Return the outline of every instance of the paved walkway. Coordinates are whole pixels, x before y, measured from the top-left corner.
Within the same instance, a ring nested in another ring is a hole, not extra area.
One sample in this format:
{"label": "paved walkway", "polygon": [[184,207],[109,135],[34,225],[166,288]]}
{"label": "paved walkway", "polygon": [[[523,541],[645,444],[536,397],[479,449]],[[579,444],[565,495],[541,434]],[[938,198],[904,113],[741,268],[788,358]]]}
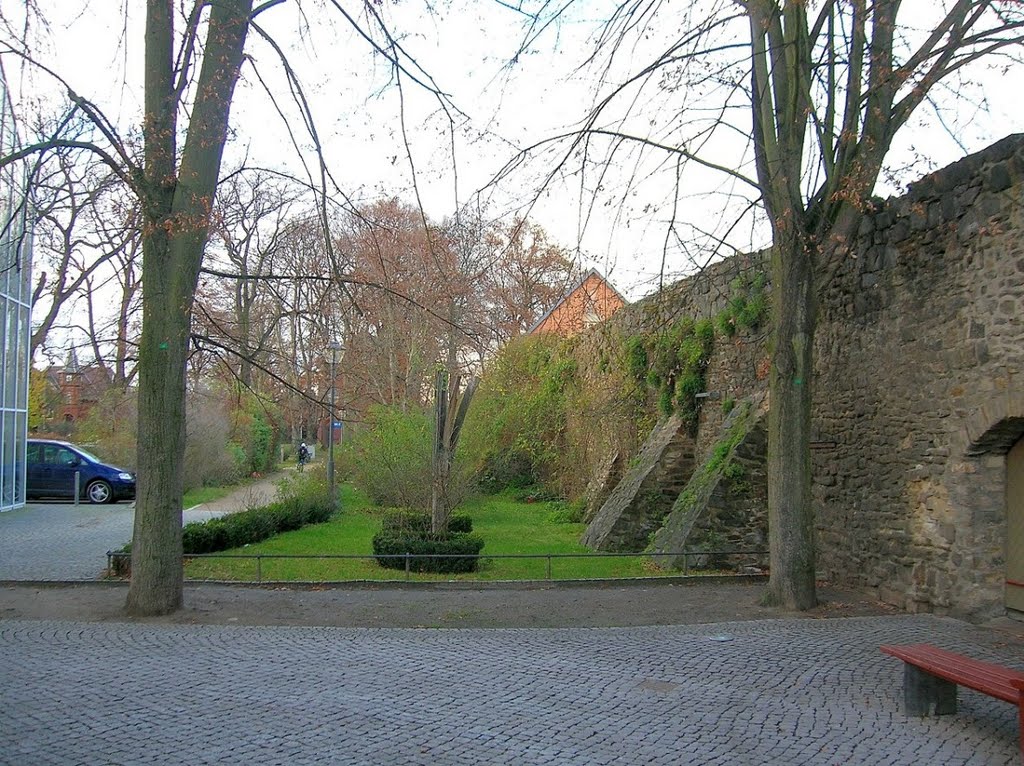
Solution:
{"label": "paved walkway", "polygon": [[[0,580],[68,581],[97,579],[107,565],[106,552],[120,547],[131,540],[134,521],[134,503],[122,503],[107,505],[64,503],[31,503],[22,508],[0,514]],[[202,521],[272,500],[281,475],[275,475],[241,489],[218,501],[189,509],[184,512],[184,522]]]}
{"label": "paved walkway", "polygon": [[929,641],[982,658],[1024,666],[1021,644],[999,633],[927,615],[807,621],[784,620],[673,627],[505,630],[440,630],[190,626],[0,621],[0,764],[540,764],[843,764],[1018,764],[1016,708],[970,691],[961,691],[960,713],[939,718],[909,719],[902,713],[902,664],[877,650],[881,643]]}

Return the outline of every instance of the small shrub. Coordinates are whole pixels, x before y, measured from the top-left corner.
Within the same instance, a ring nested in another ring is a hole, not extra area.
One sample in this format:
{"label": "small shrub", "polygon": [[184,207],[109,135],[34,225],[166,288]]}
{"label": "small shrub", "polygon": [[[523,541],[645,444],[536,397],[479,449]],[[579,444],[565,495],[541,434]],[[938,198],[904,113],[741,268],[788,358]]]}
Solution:
{"label": "small shrub", "polygon": [[121,548],[111,553],[122,555],[115,555],[111,557],[109,575],[117,577],[128,577],[131,573],[131,542]]}
{"label": "small shrub", "polygon": [[681,345],[679,351],[679,360],[682,368],[687,370],[700,366],[705,353],[704,346],[696,336],[685,339]]}
{"label": "small shrub", "polygon": [[[431,460],[433,445],[433,422],[431,414],[427,410],[413,408],[407,411],[397,407],[377,406],[371,409],[368,425],[351,442],[351,464],[354,483],[367,493],[376,504],[384,506],[424,509],[430,508],[432,492]],[[461,475],[457,469],[453,471],[452,491],[457,493],[463,490],[456,478]]]}
{"label": "small shrub", "polygon": [[227,537],[227,548],[237,548],[266,539],[275,533],[274,522],[275,513],[272,506],[230,514],[221,518],[224,524]]}
{"label": "small shrub", "polygon": [[732,461],[725,466],[722,471],[722,476],[731,481],[736,481],[745,477],[746,473],[742,464]]}
{"label": "small shrub", "polygon": [[767,317],[768,309],[768,304],[767,297],[763,294],[758,294],[751,297],[737,317],[740,325],[754,331],[761,328]]}
{"label": "small shrub", "polygon": [[471,517],[466,514],[451,514],[448,523],[448,531],[453,534],[462,533],[468,534],[472,532],[473,526]]}
{"label": "small shrub", "polygon": [[183,540],[183,552],[195,554],[210,553],[224,550],[229,547],[227,529],[222,519],[218,518],[205,522],[193,522],[185,525],[182,530]]}
{"label": "small shrub", "polygon": [[642,336],[630,336],[625,343],[625,366],[630,376],[637,380],[644,380],[647,374],[648,362],[648,355],[644,345],[644,340]]}
{"label": "small shrub", "polygon": [[714,343],[714,324],[712,320],[708,319],[699,320],[694,326],[693,331],[694,336],[700,344],[706,350]]}
{"label": "small shrub", "polygon": [[262,413],[258,412],[252,416],[249,438],[250,442],[249,459],[249,466],[250,472],[263,472],[272,467],[274,459],[274,434],[273,429]]}
{"label": "small shrub", "polygon": [[722,334],[730,338],[734,336],[737,330],[736,321],[734,316],[729,311],[725,311],[717,316],[716,323]]}
{"label": "small shrub", "polygon": [[480,490],[489,494],[495,494],[506,488],[520,488],[533,485],[537,480],[534,462],[528,454],[512,447],[509,451],[489,453],[485,458],[483,467],[477,480],[477,485]]}
{"label": "small shrub", "polygon": [[680,415],[684,423],[692,430],[696,428],[698,415],[699,401],[696,396],[704,389],[704,377],[701,372],[691,371],[679,377],[676,383],[674,401],[676,410]]}
{"label": "small shrub", "polygon": [[767,320],[770,308],[768,296],[765,291],[765,280],[763,275],[759,274],[751,278],[736,278],[731,285],[733,293],[724,311],[717,317],[716,322],[721,332],[730,338],[741,328],[748,331],[755,331],[761,328]]}
{"label": "small shrub", "polygon": [[[404,570],[406,566],[406,554],[411,554],[408,559],[409,569],[415,572],[458,573],[477,571],[480,551],[485,546],[482,537],[470,534],[423,535],[390,533],[383,530],[375,535],[372,542],[374,554],[378,556],[391,556],[395,558],[377,558],[378,564],[384,568]],[[466,556],[466,558],[442,558],[442,556]]]}
{"label": "small shrub", "polygon": [[586,503],[582,499],[570,502],[560,502],[553,504],[553,510],[548,518],[551,523],[559,524],[578,523],[583,523],[586,510]]}
{"label": "small shrub", "polygon": [[[404,569],[406,565],[405,554],[413,554],[409,561],[410,571],[421,572],[454,573],[476,571],[478,563],[477,556],[485,543],[481,538],[472,534],[472,518],[462,512],[450,515],[447,531],[435,534],[431,532],[431,515],[423,512],[404,510],[390,510],[383,515],[381,529],[372,539],[373,553],[379,556],[402,556],[402,558],[385,558],[377,559],[379,565],[385,568]],[[439,558],[445,555],[466,555],[474,558]]]}
{"label": "small shrub", "polygon": [[731,461],[722,469],[722,475],[729,483],[731,491],[738,494],[748,494],[752,487],[751,482],[743,465],[735,461]]}
{"label": "small shrub", "polygon": [[[432,523],[431,515],[423,512],[404,510],[389,510],[383,515],[381,531],[385,533],[399,536],[408,534],[419,535],[427,535],[431,533]],[[453,534],[470,533],[473,527],[471,517],[463,513],[454,513],[448,519],[448,532]]]}
{"label": "small shrub", "polygon": [[659,392],[658,405],[658,410],[660,414],[666,417],[672,414],[674,408],[673,403],[673,393],[672,388],[668,385],[664,385]]}

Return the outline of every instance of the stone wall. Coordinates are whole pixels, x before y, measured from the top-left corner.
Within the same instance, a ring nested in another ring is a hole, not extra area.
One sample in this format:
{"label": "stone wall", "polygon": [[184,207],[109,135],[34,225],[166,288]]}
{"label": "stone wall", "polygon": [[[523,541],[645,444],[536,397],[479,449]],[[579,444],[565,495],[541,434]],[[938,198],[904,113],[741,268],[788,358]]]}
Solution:
{"label": "stone wall", "polygon": [[[874,589],[881,599],[905,608],[979,617],[1001,612],[1006,546],[1005,453],[1024,430],[1024,136],[1013,136],[913,184],[905,196],[878,202],[861,227],[854,256],[844,261],[822,297],[817,335],[813,454],[820,572],[834,581]],[[679,315],[713,317],[725,307],[737,275],[768,271],[764,253],[728,259],[616,315],[613,328],[598,331],[580,347],[604,355],[609,340]],[[767,342],[763,335],[741,334],[732,340],[718,337],[706,387],[719,400],[757,396],[766,389]],[[696,446],[697,461],[705,459],[721,430],[725,412],[711,399],[702,408]]]}
{"label": "stone wall", "polygon": [[[816,424],[835,446],[814,452],[821,568],[831,577],[876,589],[883,599],[912,609],[982,616],[1000,611],[1005,570],[1005,452],[1024,430],[1010,402],[1019,392],[1024,350],[1024,137],[1014,136],[913,184],[906,196],[881,203],[861,228],[856,258],[848,260],[824,299],[817,345]],[[1004,434],[987,446],[982,441],[993,434]],[[992,408],[993,399],[1007,402],[1002,408]]]}

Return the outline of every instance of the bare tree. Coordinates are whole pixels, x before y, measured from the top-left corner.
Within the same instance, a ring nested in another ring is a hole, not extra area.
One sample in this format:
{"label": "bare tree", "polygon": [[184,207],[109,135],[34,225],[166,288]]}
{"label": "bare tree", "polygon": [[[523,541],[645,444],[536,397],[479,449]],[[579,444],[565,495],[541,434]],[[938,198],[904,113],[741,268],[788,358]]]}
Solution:
{"label": "bare tree", "polygon": [[[735,4],[710,0],[680,7],[662,0],[615,2],[589,58],[603,86],[595,105],[578,129],[530,148],[527,155],[567,143],[549,174],[596,172],[591,188],[600,188],[618,161],[632,168],[619,199],[628,194],[637,179],[664,170],[671,218],[666,230],[666,252],[685,252],[684,224],[702,240],[705,260],[750,227],[749,211],[763,212],[770,228],[773,307],[769,457],[769,511],[771,570],[767,601],[801,609],[815,605],[815,554],[810,452],[813,352],[818,296],[846,255],[896,136],[923,104],[939,110],[955,106],[965,67],[983,60],[1005,68],[1019,65],[1024,13],[1017,0],[958,0],[944,5],[903,7],[899,0],[854,1],[747,0]],[[527,41],[566,14],[573,3],[541,2],[536,7]],[[686,221],[682,211],[695,188],[709,188],[716,204],[702,207],[703,219]],[[708,177],[718,178],[713,187],[701,186]]]}
{"label": "bare tree", "polygon": [[401,406],[425,404],[430,394],[435,366],[443,355],[444,341],[447,335],[450,295],[459,288],[453,282],[451,255],[442,236],[429,225],[418,210],[395,199],[377,201],[360,210],[358,217],[351,217],[341,247],[352,256],[356,303],[362,312],[354,318],[346,365],[350,369],[359,364],[364,371],[364,383],[370,387],[377,402]]}
{"label": "bare tree", "polygon": [[229,278],[210,278],[205,286],[206,304],[201,312],[206,318],[210,334],[221,338],[222,342],[233,349],[239,382],[248,389],[254,386],[253,372],[256,364],[269,364],[269,348],[279,323],[287,312],[288,302],[279,294],[280,282],[266,278],[277,275],[284,261],[283,249],[291,211],[297,195],[263,171],[234,173],[219,192],[215,231],[208,258],[212,268],[231,273]]}
{"label": "bare tree", "polygon": [[485,277],[485,299],[490,307],[491,327],[495,344],[500,345],[512,338],[524,334],[571,289],[580,276],[580,270],[565,249],[551,242],[543,228],[536,224],[522,219],[515,219],[505,225],[497,224],[487,233],[486,241],[494,254],[492,264]]}
{"label": "bare tree", "polygon": [[[220,0],[190,0],[179,5],[166,0],[146,0],[146,9],[141,161],[137,161],[114,122],[91,101],[70,89],[53,71],[33,60],[32,52],[13,31],[21,27],[0,14],[4,47],[66,87],[75,113],[91,125],[93,135],[69,137],[60,132],[0,157],[0,166],[59,149],[77,149],[97,155],[139,199],[143,271],[143,315],[138,364],[139,422],[139,485],[132,553],[133,576],[126,607],[133,614],[158,614],[176,610],[182,602],[181,518],[182,470],[185,440],[185,371],[192,348],[191,317],[212,215],[234,91],[244,64],[249,65],[279,113],[286,114],[275,90],[262,79],[259,59],[245,57],[246,41],[257,36],[280,66],[293,111],[299,111],[302,128],[287,133],[297,153],[312,145],[313,162],[303,165],[315,190],[327,250],[331,245],[326,211],[328,192],[338,191],[324,160],[315,121],[298,74],[288,63],[283,49],[259,22],[265,12],[283,5],[283,0]],[[445,114],[450,103],[389,30],[377,2],[332,0],[327,7],[384,61],[399,88],[408,82],[433,94]]]}
{"label": "bare tree", "polygon": [[[66,148],[51,154],[35,168],[35,181],[30,187],[36,222],[34,232],[37,278],[33,293],[34,314],[37,318],[31,341],[32,354],[42,347],[51,331],[75,301],[84,300],[90,309],[92,305],[91,291],[98,281],[107,282],[118,268],[130,263],[135,251],[135,231],[122,216],[119,203],[125,192],[124,183],[100,161]],[[91,322],[82,329],[88,332],[95,328]],[[97,360],[104,357],[98,347],[95,351]]]}

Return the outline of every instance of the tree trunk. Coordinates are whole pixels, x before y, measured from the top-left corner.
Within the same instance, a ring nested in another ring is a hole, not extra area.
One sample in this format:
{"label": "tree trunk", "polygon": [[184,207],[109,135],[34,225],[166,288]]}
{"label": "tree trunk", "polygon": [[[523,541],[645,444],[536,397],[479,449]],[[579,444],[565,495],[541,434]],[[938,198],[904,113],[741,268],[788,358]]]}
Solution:
{"label": "tree trunk", "polygon": [[431,529],[435,534],[443,532],[447,529],[448,513],[446,498],[447,475],[450,462],[448,450],[446,427],[449,405],[449,377],[446,371],[437,371],[435,378],[435,420],[432,461],[432,476]]}
{"label": "tree trunk", "polygon": [[802,610],[816,606],[814,516],[811,499],[811,468],[810,453],[813,353],[813,339],[816,321],[813,248],[805,235],[797,231],[774,248],[772,256],[773,308],[773,341],[771,362],[768,461],[769,540],[770,544],[770,579],[764,603]]}
{"label": "tree trunk", "polygon": [[143,325],[139,351],[138,488],[132,546],[132,579],[125,605],[130,615],[164,615],[181,607],[183,599],[183,572],[181,531],[185,432],[185,378],[192,310],[226,136],[231,101],[240,70],[253,0],[223,0],[211,6],[204,55],[180,163],[175,173],[178,100],[174,86],[173,5],[165,0],[151,0],[147,3],[145,105],[145,178],[140,189],[143,211]]}
{"label": "tree trunk", "polygon": [[139,348],[138,459],[139,475],[132,549],[132,577],[126,605],[129,613],[141,615],[165,614],[181,608],[183,597],[182,533],[183,465],[185,441],[185,368],[190,326],[190,307],[176,305],[177,292],[154,289],[168,281],[168,249],[165,242],[147,242],[144,267],[146,276],[142,334]]}

